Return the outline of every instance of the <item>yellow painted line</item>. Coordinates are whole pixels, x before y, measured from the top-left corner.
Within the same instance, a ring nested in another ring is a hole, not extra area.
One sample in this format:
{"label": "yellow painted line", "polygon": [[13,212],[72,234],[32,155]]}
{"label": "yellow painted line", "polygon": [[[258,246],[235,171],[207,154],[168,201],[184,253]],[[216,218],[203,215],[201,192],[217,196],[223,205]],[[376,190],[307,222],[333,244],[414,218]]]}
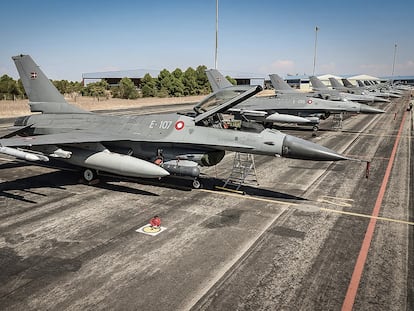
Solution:
{"label": "yellow painted line", "polygon": [[242,191],[237,190],[223,187],[217,186],[215,186],[215,188],[223,191],[226,191],[239,194],[244,194],[244,192]]}
{"label": "yellow painted line", "polygon": [[336,210],[332,209],[324,208],[318,208],[322,211],[325,211],[335,213],[353,216],[371,219],[375,219],[385,221],[399,223],[407,225],[414,226],[414,222],[405,221],[401,220],[383,217],[378,216],[374,216],[365,214],[349,212]]}
{"label": "yellow painted line", "polygon": [[224,192],[217,191],[205,189],[200,189],[200,191],[212,193],[217,194],[225,195],[235,197],[242,199],[247,199],[251,200],[260,201],[264,202],[281,204],[288,205],[299,205],[299,204],[291,202],[289,202],[274,200],[262,198],[255,197],[237,194],[236,193]]}
{"label": "yellow painted line", "polygon": [[[371,219],[375,219],[383,221],[398,223],[406,225],[414,226],[414,222],[412,222],[395,219],[385,217],[375,216],[364,214],[344,211],[326,208],[320,207],[314,206],[321,211],[329,212],[334,213],[358,217]],[[236,193],[224,192],[217,191],[205,189],[199,189],[199,191],[207,192],[211,193],[224,195],[229,196],[236,197],[240,199],[246,199],[276,204],[281,204],[291,206],[300,206],[301,204],[299,203],[282,201],[262,198],[255,197],[237,194]],[[324,201],[333,205],[339,205],[331,201]],[[351,200],[353,199],[338,198],[344,200]],[[334,197],[325,196],[333,199]],[[339,204],[340,207],[344,205]]]}

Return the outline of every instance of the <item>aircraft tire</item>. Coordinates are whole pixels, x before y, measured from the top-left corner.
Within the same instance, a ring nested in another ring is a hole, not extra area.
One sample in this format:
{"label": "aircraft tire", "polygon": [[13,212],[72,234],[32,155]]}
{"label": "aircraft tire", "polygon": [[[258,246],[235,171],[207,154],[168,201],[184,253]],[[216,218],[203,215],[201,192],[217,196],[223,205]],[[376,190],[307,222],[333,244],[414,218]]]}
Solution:
{"label": "aircraft tire", "polygon": [[192,185],[194,189],[199,189],[201,188],[201,184],[199,180],[195,179],[194,178]]}
{"label": "aircraft tire", "polygon": [[96,172],[90,169],[85,169],[83,172],[83,177],[85,181],[90,182],[96,178]]}

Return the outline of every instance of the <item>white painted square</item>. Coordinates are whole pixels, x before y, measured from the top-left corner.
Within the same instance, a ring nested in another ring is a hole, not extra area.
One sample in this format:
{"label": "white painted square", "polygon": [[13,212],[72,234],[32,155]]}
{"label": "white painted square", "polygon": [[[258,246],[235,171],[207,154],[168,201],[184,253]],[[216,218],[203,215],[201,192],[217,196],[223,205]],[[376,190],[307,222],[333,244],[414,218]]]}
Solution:
{"label": "white painted square", "polygon": [[146,224],[138,229],[136,229],[136,232],[145,234],[153,236],[155,236],[157,235],[168,228],[161,226],[157,229],[152,229],[150,224]]}

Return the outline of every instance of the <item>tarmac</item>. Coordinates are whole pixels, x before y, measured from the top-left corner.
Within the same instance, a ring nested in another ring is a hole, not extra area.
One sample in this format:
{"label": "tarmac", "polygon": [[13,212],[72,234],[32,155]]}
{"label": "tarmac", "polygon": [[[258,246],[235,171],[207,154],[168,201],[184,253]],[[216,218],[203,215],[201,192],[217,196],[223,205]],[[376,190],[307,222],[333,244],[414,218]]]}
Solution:
{"label": "tarmac", "polygon": [[[283,131],[311,140],[357,160],[327,163],[255,156],[258,182],[241,187],[244,194],[217,190],[214,186],[222,186],[232,167],[234,154],[230,153],[215,167],[203,169],[202,189],[191,189],[191,181],[173,178],[157,181],[124,179],[102,176],[99,182],[92,184],[81,183],[77,172],[37,166],[5,156],[0,157],[0,310],[331,310],[414,310],[413,243],[413,111],[407,111],[408,96],[378,106],[388,112],[381,115],[347,115],[341,130],[331,130],[331,120],[324,120],[317,136],[312,138],[312,130],[296,127],[283,127]],[[161,217],[163,230],[155,235],[138,232],[155,214]]]}

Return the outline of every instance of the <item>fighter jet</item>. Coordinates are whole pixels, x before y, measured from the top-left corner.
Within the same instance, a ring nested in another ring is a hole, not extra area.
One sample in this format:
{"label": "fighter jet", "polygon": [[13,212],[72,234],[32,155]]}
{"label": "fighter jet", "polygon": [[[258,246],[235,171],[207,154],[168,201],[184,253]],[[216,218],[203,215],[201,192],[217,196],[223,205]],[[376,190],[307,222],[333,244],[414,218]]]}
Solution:
{"label": "fighter jet", "polygon": [[393,94],[392,93],[383,91],[378,89],[379,88],[372,89],[368,89],[368,88],[364,86],[362,87],[353,85],[348,79],[344,78],[341,79],[345,87],[352,89],[359,89],[363,91],[367,91],[368,93],[378,97],[386,98],[390,98],[390,97],[394,98],[398,98],[402,96],[399,95]]}
{"label": "fighter jet", "polygon": [[[253,87],[228,100],[224,101],[208,111],[192,116],[177,114],[158,114],[135,116],[112,116],[92,113],[67,103],[63,97],[29,55],[12,56],[28,97],[31,111],[40,113],[17,118],[14,124],[16,130],[0,139],[0,153],[9,155],[28,161],[60,161],[78,167],[86,181],[91,181],[101,172],[125,176],[147,178],[161,178],[171,174],[193,179],[193,187],[199,188],[200,166],[214,166],[223,159],[226,151],[231,151],[317,161],[332,161],[347,160],[348,158],[320,145],[270,129],[265,129],[259,133],[238,131],[213,127],[218,114],[238,104],[260,91],[262,87]],[[220,98],[214,93],[203,102],[208,102],[210,98]]]}
{"label": "fighter jet", "polygon": [[375,94],[371,94],[367,91],[355,88],[349,88],[343,85],[337,80],[335,78],[331,77],[329,80],[333,89],[335,89],[339,91],[348,93],[368,96],[372,96],[372,100],[375,102],[390,102],[389,100],[378,96],[375,96]]}
{"label": "fighter jet", "polygon": [[357,81],[359,87],[365,88],[369,91],[374,90],[382,92],[386,92],[391,93],[390,97],[399,98],[405,93],[403,91],[392,88],[390,84],[388,83],[378,83],[378,84],[373,81],[365,80],[366,81],[356,80],[356,83]]}
{"label": "fighter jet", "polygon": [[[265,112],[266,116],[261,120],[266,124],[273,122],[286,122],[303,124],[313,126],[314,133],[318,130],[320,119],[325,119],[333,113],[349,112],[374,114],[383,113],[384,111],[379,109],[373,108],[363,104],[352,102],[329,101],[311,97],[306,94],[293,89],[288,84],[286,88],[285,82],[278,75],[270,75],[273,84],[278,92],[274,97],[253,97],[236,106],[233,110],[238,109],[240,113],[249,112]],[[214,69],[206,70],[208,78],[213,90],[222,89],[229,92],[240,87],[231,85],[221,73]],[[300,118],[303,120],[289,120],[285,117],[289,115],[293,118]],[[249,114],[245,113],[248,119]]]}
{"label": "fighter jet", "polygon": [[375,97],[371,95],[354,94],[346,92],[342,92],[336,89],[332,89],[327,86],[319,79],[315,76],[311,76],[310,81],[312,85],[312,88],[315,93],[322,98],[331,100],[354,101],[362,103],[374,103]]}

